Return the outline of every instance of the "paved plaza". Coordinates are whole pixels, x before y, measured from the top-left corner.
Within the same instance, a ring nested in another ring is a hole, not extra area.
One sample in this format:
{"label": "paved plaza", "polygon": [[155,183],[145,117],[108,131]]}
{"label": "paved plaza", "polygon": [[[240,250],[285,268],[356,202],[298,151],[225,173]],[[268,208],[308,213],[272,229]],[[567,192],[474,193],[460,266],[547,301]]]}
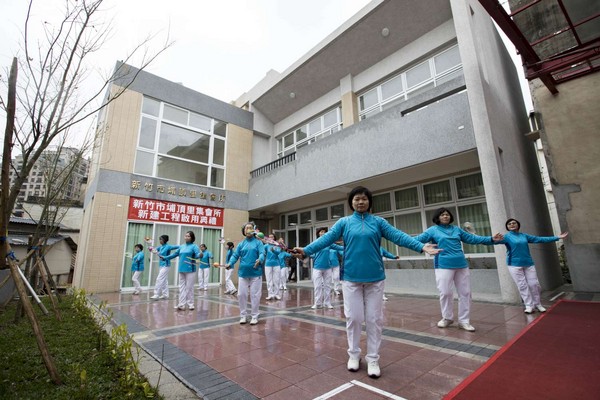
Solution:
{"label": "paved plaza", "polygon": [[[214,286],[205,291],[196,291],[196,310],[174,310],[176,291],[172,290],[170,300],[151,301],[148,291],[136,296],[127,293],[107,293],[92,296],[95,302],[106,301],[116,323],[126,323],[129,331],[143,350],[140,368],[153,384],[159,383],[159,389],[166,399],[282,399],[291,400],[314,399],[440,399],[485,362],[501,347],[541,314],[526,315],[520,305],[472,302],[471,323],[478,329],[472,333],[457,329],[455,325],[443,330],[435,325],[440,318],[439,301],[435,298],[411,297],[388,293],[389,300],[384,303],[384,325],[380,364],[383,375],[378,379],[368,378],[364,359],[358,372],[346,371],[347,347],[342,296],[334,296],[334,309],[311,309],[313,293],[311,286],[289,285],[281,301],[267,301],[264,284],[258,325],[239,325],[239,310],[236,297],[224,294],[221,287]],[[598,301],[597,296],[555,292],[545,294],[544,305],[551,306],[553,297]],[[362,350],[366,349],[366,338],[363,333]]]}

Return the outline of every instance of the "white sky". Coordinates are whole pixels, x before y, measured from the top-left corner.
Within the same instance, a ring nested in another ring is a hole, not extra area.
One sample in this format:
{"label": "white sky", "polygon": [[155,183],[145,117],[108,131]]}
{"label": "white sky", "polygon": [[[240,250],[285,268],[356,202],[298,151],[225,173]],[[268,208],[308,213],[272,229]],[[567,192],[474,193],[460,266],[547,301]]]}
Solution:
{"label": "white sky", "polygon": [[[104,71],[112,70],[117,60],[123,60],[133,48],[151,34],[159,34],[154,43],[153,49],[160,48],[168,34],[175,43],[150,66],[147,71],[218,99],[228,102],[235,99],[258,83],[271,68],[282,72],[368,3],[369,0],[192,0],[106,0],[103,6],[107,20],[113,19],[114,32],[111,39],[104,47],[95,64]],[[8,68],[18,48],[25,16],[27,0],[0,0],[0,13],[3,21],[0,25],[0,65],[4,70]],[[47,18],[61,8],[64,0],[34,0],[34,22]]]}

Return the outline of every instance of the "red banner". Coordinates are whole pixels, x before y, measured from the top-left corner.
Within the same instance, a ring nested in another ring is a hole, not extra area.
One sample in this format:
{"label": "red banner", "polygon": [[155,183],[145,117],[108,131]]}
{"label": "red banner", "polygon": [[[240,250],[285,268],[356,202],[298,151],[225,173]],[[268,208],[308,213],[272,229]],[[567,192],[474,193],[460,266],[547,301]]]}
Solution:
{"label": "red banner", "polygon": [[130,197],[128,216],[128,220],[138,220],[152,222],[159,222],[219,227],[223,227],[223,218],[224,210],[220,208],[195,205],[165,201]]}

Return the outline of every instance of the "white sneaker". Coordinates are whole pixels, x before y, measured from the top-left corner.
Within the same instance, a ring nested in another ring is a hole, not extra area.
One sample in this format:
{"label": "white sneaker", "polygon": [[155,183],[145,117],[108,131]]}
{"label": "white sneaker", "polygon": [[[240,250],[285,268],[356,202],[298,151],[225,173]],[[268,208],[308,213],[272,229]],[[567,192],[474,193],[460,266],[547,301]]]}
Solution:
{"label": "white sneaker", "polygon": [[340,293],[338,290],[337,290],[334,291],[334,292],[336,296],[341,294]]}
{"label": "white sneaker", "polygon": [[313,304],[315,305],[311,306],[311,309],[317,309],[321,308],[321,305]]}
{"label": "white sneaker", "polygon": [[163,296],[159,296],[159,298],[160,300],[164,299],[168,299],[168,296],[162,295]]}
{"label": "white sneaker", "polygon": [[284,287],[283,290],[288,290],[287,287]]}
{"label": "white sneaker", "polygon": [[233,289],[235,290],[231,291],[231,293],[229,294],[234,295],[237,293],[237,290]]}
{"label": "white sneaker", "polygon": [[158,300],[160,297],[158,295],[154,295],[149,298],[152,300]]}
{"label": "white sneaker", "polygon": [[175,308],[181,311],[184,311],[185,310],[185,306],[175,306]]}
{"label": "white sneaker", "polygon": [[254,325],[258,324],[258,318],[256,317],[252,317],[250,323],[250,325]]}
{"label": "white sneaker", "polygon": [[383,301],[388,301],[388,299],[385,295],[383,297]]}
{"label": "white sneaker", "polygon": [[526,306],[524,310],[524,313],[529,314],[531,314],[533,311],[532,307],[528,306]]}
{"label": "white sneaker", "polygon": [[133,295],[139,295],[140,293],[140,292],[136,290],[136,291],[133,292]]}
{"label": "white sneaker", "polygon": [[347,369],[352,372],[355,372],[359,370],[360,360],[360,358],[349,358],[347,364]]}
{"label": "white sneaker", "polygon": [[281,296],[277,295],[276,294],[275,299],[280,300],[281,300]]}
{"label": "white sneaker", "polygon": [[459,329],[462,329],[470,332],[474,332],[475,330],[475,328],[469,323],[459,323],[458,326]]}
{"label": "white sneaker", "polygon": [[454,321],[452,320],[447,319],[443,318],[437,324],[438,327],[441,328],[445,328],[453,324]]}
{"label": "white sneaker", "polygon": [[223,293],[225,294],[230,294],[230,291],[228,290]]}
{"label": "white sneaker", "polygon": [[241,317],[239,323],[242,324],[246,324],[247,322],[247,318],[245,317]]}
{"label": "white sneaker", "polygon": [[368,363],[368,376],[376,379],[380,377],[381,373],[380,368],[377,361],[373,361]]}
{"label": "white sneaker", "polygon": [[547,311],[545,307],[540,304],[541,305],[537,305],[536,307],[539,312],[543,313]]}
{"label": "white sneaker", "polygon": [[326,309],[333,309],[334,308],[333,305],[329,304],[325,306],[328,308]]}
{"label": "white sneaker", "polygon": [[273,297],[269,295],[269,296],[266,297],[266,300],[271,300]]}
{"label": "white sneaker", "polygon": [[189,305],[188,308],[190,310],[194,310],[195,308],[195,306],[193,305]]}

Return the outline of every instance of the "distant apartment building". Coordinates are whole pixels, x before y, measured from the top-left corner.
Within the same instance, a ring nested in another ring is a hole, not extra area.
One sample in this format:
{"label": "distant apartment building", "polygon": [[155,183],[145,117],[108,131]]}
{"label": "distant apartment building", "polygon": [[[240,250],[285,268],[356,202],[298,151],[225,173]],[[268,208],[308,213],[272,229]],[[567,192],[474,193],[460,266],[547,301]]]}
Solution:
{"label": "distant apartment building", "polygon": [[[57,172],[70,169],[65,185],[61,189],[61,194],[57,197],[61,200],[76,202],[81,201],[81,190],[86,181],[89,170],[90,161],[80,157],[78,149],[68,147],[64,147],[59,150],[53,149],[49,149],[43,152],[38,160],[33,167],[28,176],[26,181],[22,184],[17,200],[18,204],[46,197],[50,186],[54,183],[50,180],[55,178]],[[9,174],[10,183],[12,185],[23,165],[23,156],[18,154],[12,162],[12,167]]]}

